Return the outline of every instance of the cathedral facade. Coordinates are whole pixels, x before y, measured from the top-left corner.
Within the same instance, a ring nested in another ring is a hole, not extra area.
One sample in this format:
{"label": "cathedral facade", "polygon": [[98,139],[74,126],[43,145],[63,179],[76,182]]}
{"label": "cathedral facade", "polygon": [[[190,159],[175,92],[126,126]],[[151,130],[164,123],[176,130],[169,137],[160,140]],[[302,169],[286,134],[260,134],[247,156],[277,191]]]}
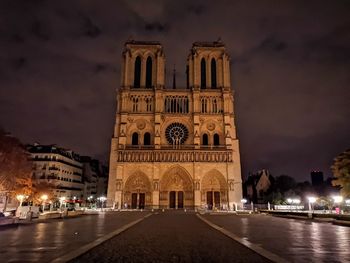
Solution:
{"label": "cathedral facade", "polygon": [[187,59],[187,85],[183,88],[175,88],[175,82],[172,88],[165,87],[165,57],[163,48],[159,42],[127,41],[123,53],[121,85],[117,91],[115,124],[111,147],[107,204],[116,208],[142,209],[147,208],[166,208],[175,209],[188,208],[233,209],[242,197],[242,188],[239,144],[236,133],[234,109],[234,100],[230,77],[230,58],[222,42],[194,42]]}

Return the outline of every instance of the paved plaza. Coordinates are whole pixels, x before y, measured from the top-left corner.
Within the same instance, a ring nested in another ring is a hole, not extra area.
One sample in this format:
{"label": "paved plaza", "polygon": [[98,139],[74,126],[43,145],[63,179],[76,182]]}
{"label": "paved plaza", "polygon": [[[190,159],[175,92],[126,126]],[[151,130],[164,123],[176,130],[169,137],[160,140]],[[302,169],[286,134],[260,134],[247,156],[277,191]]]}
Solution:
{"label": "paved plaza", "polygon": [[[281,218],[263,215],[206,214],[198,216],[195,212],[174,211],[142,212],[108,212],[97,215],[88,215],[69,219],[49,220],[45,222],[20,225],[18,227],[0,228],[0,246],[1,262],[62,262],[75,253],[78,257],[71,257],[71,262],[269,262],[263,255],[273,255],[281,262],[350,262],[350,228],[319,222]],[[109,239],[96,247],[96,240],[100,240],[109,235]],[[131,227],[112,237],[116,231],[127,225]],[[92,249],[82,254],[83,247]],[[229,236],[220,232],[230,232]],[[262,252],[261,256],[253,250]],[[235,239],[229,238],[231,234]],[[219,229],[213,229],[213,225]]]}

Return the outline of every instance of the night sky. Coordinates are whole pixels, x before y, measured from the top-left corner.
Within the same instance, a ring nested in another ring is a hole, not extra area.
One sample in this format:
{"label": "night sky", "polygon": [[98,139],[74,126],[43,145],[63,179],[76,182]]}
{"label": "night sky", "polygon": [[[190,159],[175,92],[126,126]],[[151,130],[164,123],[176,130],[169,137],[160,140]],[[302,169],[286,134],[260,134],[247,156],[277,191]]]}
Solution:
{"label": "night sky", "polygon": [[309,179],[310,170],[323,170],[326,176],[331,175],[330,166],[335,156],[350,147],[350,1],[276,1],[173,1],[126,1],[77,1],[1,0],[0,8],[0,125],[26,143],[54,144],[72,149],[78,153],[92,156],[107,161],[114,122],[115,108],[115,92],[120,82],[121,53],[126,39],[161,41],[164,47],[167,66],[167,84],[171,87],[171,72],[175,63],[177,72],[177,86],[185,86],[185,68],[187,55],[194,41],[215,41],[220,37],[231,55],[232,84],[235,91],[236,124],[240,141],[243,175],[266,167],[274,175],[287,174],[299,180]]}

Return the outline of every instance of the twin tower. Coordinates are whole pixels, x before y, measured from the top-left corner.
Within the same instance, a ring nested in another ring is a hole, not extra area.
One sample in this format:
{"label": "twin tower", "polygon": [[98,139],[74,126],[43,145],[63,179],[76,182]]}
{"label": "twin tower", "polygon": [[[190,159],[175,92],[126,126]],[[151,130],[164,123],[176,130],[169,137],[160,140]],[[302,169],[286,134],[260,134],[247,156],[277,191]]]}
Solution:
{"label": "twin tower", "polygon": [[223,43],[219,42],[195,42],[187,59],[187,79],[185,88],[166,87],[165,82],[165,57],[162,45],[158,42],[127,41],[123,53],[123,58],[120,87],[117,91],[115,127],[111,144],[109,180],[107,201],[109,206],[132,209],[156,208],[180,209],[187,208],[234,209],[242,197],[242,188],[239,146],[236,134],[233,93],[230,82],[230,58]]}

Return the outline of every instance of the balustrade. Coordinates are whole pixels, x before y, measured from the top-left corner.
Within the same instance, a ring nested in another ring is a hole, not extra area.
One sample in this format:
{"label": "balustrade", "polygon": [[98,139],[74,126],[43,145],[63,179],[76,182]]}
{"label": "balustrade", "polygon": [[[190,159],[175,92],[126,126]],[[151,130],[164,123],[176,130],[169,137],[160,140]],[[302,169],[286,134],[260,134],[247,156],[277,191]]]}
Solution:
{"label": "balustrade", "polygon": [[155,150],[151,151],[147,150],[118,150],[118,162],[195,162],[232,162],[232,151],[211,151],[191,150],[193,151],[185,150],[176,150],[172,151],[162,150]]}

